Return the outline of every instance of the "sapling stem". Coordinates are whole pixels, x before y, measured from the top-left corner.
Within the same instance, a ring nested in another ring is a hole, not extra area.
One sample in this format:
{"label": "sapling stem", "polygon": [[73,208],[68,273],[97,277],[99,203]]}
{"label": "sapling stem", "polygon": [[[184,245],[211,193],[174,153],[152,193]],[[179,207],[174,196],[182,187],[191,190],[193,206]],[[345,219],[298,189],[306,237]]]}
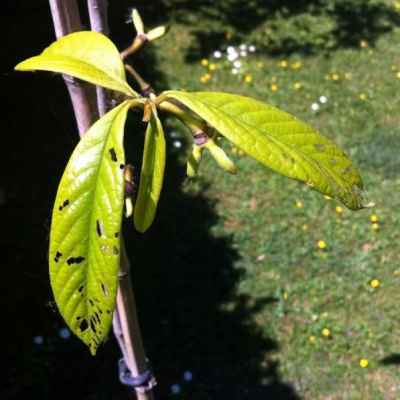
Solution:
{"label": "sapling stem", "polygon": [[[137,377],[147,370],[148,366],[139,328],[129,272],[130,264],[126,252],[122,236],[121,237],[121,257],[119,273],[119,281],[117,297],[117,305],[114,313],[113,328],[126,363],[133,377]],[[104,115],[111,108],[111,104],[107,101],[106,91],[100,87],[95,93],[94,87],[76,79],[64,75],[64,80],[69,91],[78,127],[80,138],[90,128],[100,115]],[[80,16],[76,0],[49,0],[57,39],[70,33],[81,30]],[[91,29],[107,34],[108,30],[106,22],[106,16],[107,0],[88,0]],[[152,378],[145,386],[135,388],[136,395],[138,400],[154,400],[152,389],[156,380]]]}

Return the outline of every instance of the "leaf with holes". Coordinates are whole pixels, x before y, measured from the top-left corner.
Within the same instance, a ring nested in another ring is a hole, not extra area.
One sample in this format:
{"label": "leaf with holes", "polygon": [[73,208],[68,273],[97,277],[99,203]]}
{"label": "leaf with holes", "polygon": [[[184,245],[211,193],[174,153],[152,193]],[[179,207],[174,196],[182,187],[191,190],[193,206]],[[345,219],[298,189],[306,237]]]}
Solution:
{"label": "leaf with holes", "polygon": [[256,100],[235,94],[205,92],[193,93],[169,91],[161,94],[156,102],[159,104],[166,100],[176,100],[191,110],[213,127],[224,136],[250,156],[268,167],[285,176],[303,182],[315,190],[337,199],[346,205],[349,209],[354,210],[372,206],[368,201],[363,188],[363,181],[356,167],[340,148],[313,128],[291,115],[274,107]]}
{"label": "leaf with holes", "polygon": [[133,104],[129,102],[124,102],[101,118],[91,127],[78,144],[69,161],[60,183],[54,205],[51,228],[49,258],[51,285],[59,311],[70,328],[90,349],[91,353],[95,354],[100,343],[106,338],[111,326],[116,299],[120,250],[121,225],[124,196],[124,168],[125,158],[123,145],[124,127],[128,110]]}
{"label": "leaf with holes", "polygon": [[138,99],[136,92],[126,83],[125,68],[118,50],[112,42],[105,36],[97,32],[89,31],[82,31],[69,34],[61,38],[45,49],[41,55],[30,58],[18,64],[15,69],[21,71],[32,71],[36,70],[49,71],[69,75],[109,89],[118,91]]}
{"label": "leaf with holes", "polygon": [[165,139],[161,123],[157,116],[155,108],[153,106],[151,117],[147,128],[144,148],[144,152],[137,200],[135,205],[134,218],[134,223],[137,230],[143,233],[148,229],[153,222],[163,182],[165,166],[166,152],[166,146]]}

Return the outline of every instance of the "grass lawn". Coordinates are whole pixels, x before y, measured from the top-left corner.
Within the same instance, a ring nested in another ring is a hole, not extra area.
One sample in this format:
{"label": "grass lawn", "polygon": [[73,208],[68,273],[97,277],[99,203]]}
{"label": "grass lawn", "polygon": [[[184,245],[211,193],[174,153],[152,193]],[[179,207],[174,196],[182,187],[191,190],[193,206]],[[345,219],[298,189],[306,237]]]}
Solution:
{"label": "grass lawn", "polygon": [[[249,325],[277,343],[276,349],[255,360],[260,371],[259,385],[267,385],[269,381],[263,381],[262,370],[275,362],[281,381],[292,385],[297,395],[304,399],[400,399],[400,373],[398,360],[400,351],[400,261],[399,221],[400,193],[400,28],[381,36],[374,46],[363,40],[358,48],[339,49],[326,56],[305,56],[293,53],[288,58],[268,56],[262,48],[251,49],[248,42],[241,49],[227,38],[226,47],[215,49],[222,52],[188,63],[184,57],[193,40],[187,27],[174,25],[169,35],[155,45],[157,59],[170,88],[177,90],[232,92],[252,97],[279,107],[302,119],[338,144],[356,164],[364,180],[365,189],[371,201],[375,202],[375,208],[352,212],[339,203],[263,167],[226,141],[224,147],[238,168],[238,175],[231,176],[219,169],[210,157],[205,157],[201,164],[198,179],[192,182],[185,180],[181,186],[182,192],[194,197],[204,195],[213,202],[219,218],[209,227],[214,240],[229,237],[238,256],[233,266],[242,274],[233,290],[237,298],[246,298],[244,305],[252,315]],[[175,136],[169,141],[184,150],[180,162],[185,162],[190,150],[189,134],[171,120],[167,131]],[[182,398],[198,399],[205,398],[200,389],[182,389]],[[236,313],[239,303],[231,299],[221,303],[221,312]],[[244,51],[248,54],[236,58],[236,65],[227,59],[227,48],[230,53]]]}

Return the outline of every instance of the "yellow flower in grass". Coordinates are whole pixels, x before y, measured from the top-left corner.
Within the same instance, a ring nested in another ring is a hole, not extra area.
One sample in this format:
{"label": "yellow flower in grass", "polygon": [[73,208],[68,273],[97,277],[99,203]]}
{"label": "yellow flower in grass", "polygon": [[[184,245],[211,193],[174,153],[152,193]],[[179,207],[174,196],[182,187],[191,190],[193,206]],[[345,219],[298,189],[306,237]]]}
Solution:
{"label": "yellow flower in grass", "polygon": [[364,40],[361,40],[360,43],[360,47],[364,48],[368,47],[368,42]]}
{"label": "yellow flower in grass", "polygon": [[278,86],[276,84],[272,84],[270,87],[270,89],[272,92],[276,92],[278,90]]}
{"label": "yellow flower in grass", "polygon": [[290,296],[288,292],[285,291],[282,296],[284,300],[288,300]]}
{"label": "yellow flower in grass", "polygon": [[247,83],[251,83],[253,79],[252,78],[251,76],[247,75],[245,78],[245,82]]}
{"label": "yellow flower in grass", "polygon": [[330,337],[331,335],[331,333],[329,329],[328,328],[324,328],[322,331],[322,335],[325,337]]}
{"label": "yellow flower in grass", "polygon": [[279,64],[282,68],[286,68],[288,64],[286,60],[281,60]]}
{"label": "yellow flower in grass", "polygon": [[341,214],[343,212],[343,208],[342,207],[338,205],[338,206],[335,207],[335,211],[339,214]]}
{"label": "yellow flower in grass", "polygon": [[208,60],[207,59],[203,59],[202,58],[201,63],[203,66],[207,66],[208,64]]}
{"label": "yellow flower in grass", "polygon": [[294,63],[291,65],[291,66],[292,69],[297,70],[295,69],[300,69],[302,67],[302,63],[298,61]]}
{"label": "yellow flower in grass", "polygon": [[303,207],[303,203],[301,201],[297,201],[296,203],[296,207],[298,208],[302,208]]}
{"label": "yellow flower in grass", "polygon": [[312,343],[316,342],[317,339],[315,335],[310,335],[309,337],[309,341]]}
{"label": "yellow flower in grass", "polygon": [[298,82],[297,81],[294,85],[294,88],[298,90],[299,89],[302,87],[302,84]]}
{"label": "yellow flower in grass", "polygon": [[365,93],[361,93],[359,96],[359,99],[363,101],[366,99],[366,94]]}
{"label": "yellow flower in grass", "polygon": [[376,215],[372,215],[370,218],[370,221],[374,223],[378,222],[378,217]]}
{"label": "yellow flower in grass", "polygon": [[214,71],[217,67],[216,65],[212,63],[212,64],[209,65],[209,67],[210,71]]}
{"label": "yellow flower in grass", "polygon": [[339,74],[336,73],[332,75],[332,79],[335,81],[339,81],[340,79],[340,78]]}
{"label": "yellow flower in grass", "polygon": [[366,359],[362,358],[359,362],[359,364],[361,368],[365,368],[368,367],[369,363],[370,362]]}
{"label": "yellow flower in grass", "polygon": [[326,247],[326,242],[322,240],[320,240],[319,242],[318,240],[317,247],[320,249],[325,249]]}
{"label": "yellow flower in grass", "polygon": [[376,288],[380,285],[380,283],[378,279],[372,279],[370,283],[371,287]]}
{"label": "yellow flower in grass", "polygon": [[377,231],[378,229],[379,231],[379,224],[377,223],[373,223],[371,226],[373,230]]}
{"label": "yellow flower in grass", "polygon": [[264,66],[264,63],[260,61],[258,63],[257,61],[257,65],[260,69],[261,68]]}

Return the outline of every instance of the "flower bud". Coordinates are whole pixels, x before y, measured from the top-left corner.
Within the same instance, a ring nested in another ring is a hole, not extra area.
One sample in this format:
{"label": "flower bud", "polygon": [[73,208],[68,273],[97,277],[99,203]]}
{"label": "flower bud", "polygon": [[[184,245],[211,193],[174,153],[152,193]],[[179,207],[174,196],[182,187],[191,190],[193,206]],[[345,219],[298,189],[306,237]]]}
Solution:
{"label": "flower bud", "polygon": [[193,179],[196,177],[203,151],[203,147],[198,146],[194,144],[193,149],[191,154],[189,157],[187,164],[187,174],[188,178]]}
{"label": "flower bud", "polygon": [[221,167],[226,171],[230,173],[235,175],[237,172],[237,168],[235,164],[229,159],[224,150],[215,143],[214,140],[210,140],[203,146],[208,149],[213,157],[220,167]]}
{"label": "flower bud", "polygon": [[138,35],[140,35],[144,33],[144,25],[141,17],[136,9],[133,9],[132,12],[132,19],[133,23]]}
{"label": "flower bud", "polygon": [[161,38],[166,35],[170,28],[168,27],[170,26],[160,26],[151,30],[147,33],[147,37],[149,41],[153,41],[158,39]]}

